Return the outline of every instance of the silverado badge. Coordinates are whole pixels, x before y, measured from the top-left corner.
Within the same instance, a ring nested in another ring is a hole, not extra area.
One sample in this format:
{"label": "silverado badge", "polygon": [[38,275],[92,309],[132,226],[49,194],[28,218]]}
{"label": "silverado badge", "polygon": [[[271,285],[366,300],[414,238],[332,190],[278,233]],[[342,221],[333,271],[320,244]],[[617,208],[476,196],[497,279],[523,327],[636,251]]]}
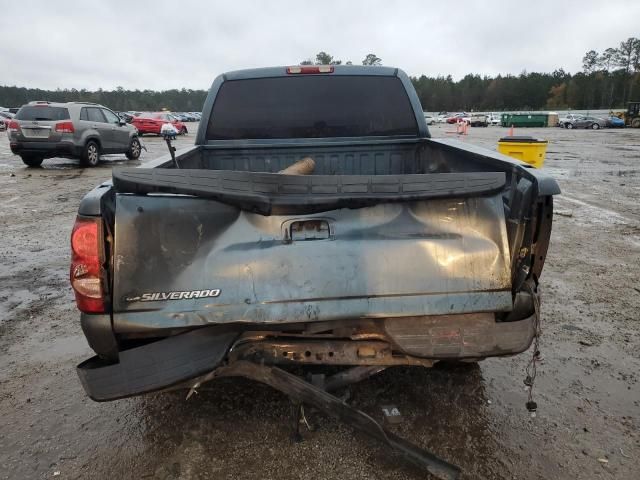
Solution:
{"label": "silverado badge", "polygon": [[143,293],[137,296],[125,296],[124,300],[128,302],[146,302],[157,301],[178,300],[200,298],[209,298],[218,297],[221,293],[220,289],[208,289],[206,290],[180,291]]}

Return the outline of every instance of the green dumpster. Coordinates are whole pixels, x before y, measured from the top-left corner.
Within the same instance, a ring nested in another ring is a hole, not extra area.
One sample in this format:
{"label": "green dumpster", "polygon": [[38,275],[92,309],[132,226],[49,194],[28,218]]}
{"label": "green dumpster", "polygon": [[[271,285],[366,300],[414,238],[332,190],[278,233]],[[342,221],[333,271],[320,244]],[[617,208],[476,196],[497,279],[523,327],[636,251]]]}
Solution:
{"label": "green dumpster", "polygon": [[514,114],[506,113],[502,114],[501,123],[502,127],[510,127],[512,126],[517,128],[528,127],[544,127],[548,126],[548,121],[549,115],[546,113],[535,114],[537,113]]}

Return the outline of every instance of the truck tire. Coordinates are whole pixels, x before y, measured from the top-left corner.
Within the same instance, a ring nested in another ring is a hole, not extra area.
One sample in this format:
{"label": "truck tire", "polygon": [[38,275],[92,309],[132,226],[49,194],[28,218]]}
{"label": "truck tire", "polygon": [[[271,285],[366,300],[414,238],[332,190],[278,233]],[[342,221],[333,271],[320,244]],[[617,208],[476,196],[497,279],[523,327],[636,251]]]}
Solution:
{"label": "truck tire", "polygon": [[28,166],[33,168],[41,166],[42,163],[44,159],[43,157],[35,155],[28,155],[24,154],[26,155],[21,155],[21,158],[24,164]]}
{"label": "truck tire", "polygon": [[640,128],[640,117],[632,120],[631,125],[634,128]]}
{"label": "truck tire", "polygon": [[100,148],[97,142],[93,140],[89,140],[85,146],[82,153],[81,158],[81,165],[88,167],[93,167],[97,166],[100,160]]}
{"label": "truck tire", "polygon": [[139,158],[141,153],[141,149],[142,149],[140,142],[137,137],[133,137],[128,151],[124,153],[129,160],[135,160]]}

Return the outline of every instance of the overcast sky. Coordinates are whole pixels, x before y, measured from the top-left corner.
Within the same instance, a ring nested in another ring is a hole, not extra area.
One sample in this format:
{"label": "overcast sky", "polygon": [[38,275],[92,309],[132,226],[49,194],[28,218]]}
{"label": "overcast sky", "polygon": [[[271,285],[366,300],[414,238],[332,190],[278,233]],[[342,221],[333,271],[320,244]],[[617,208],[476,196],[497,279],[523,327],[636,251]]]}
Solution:
{"label": "overcast sky", "polygon": [[560,66],[571,73],[580,70],[582,55],[591,48],[601,51],[631,36],[640,37],[640,0],[601,1],[581,0],[489,1],[457,0],[425,1],[237,0],[197,2],[188,0],[158,1],[118,0],[48,1],[8,0],[0,8],[0,84],[45,88],[112,89],[118,86],[143,89],[208,88],[213,78],[221,72],[242,68],[295,64],[323,50],[340,59],[360,63],[367,53],[373,52],[382,58],[384,64],[402,68],[410,75],[451,75],[458,78],[469,72],[491,75],[526,71],[552,71]]}

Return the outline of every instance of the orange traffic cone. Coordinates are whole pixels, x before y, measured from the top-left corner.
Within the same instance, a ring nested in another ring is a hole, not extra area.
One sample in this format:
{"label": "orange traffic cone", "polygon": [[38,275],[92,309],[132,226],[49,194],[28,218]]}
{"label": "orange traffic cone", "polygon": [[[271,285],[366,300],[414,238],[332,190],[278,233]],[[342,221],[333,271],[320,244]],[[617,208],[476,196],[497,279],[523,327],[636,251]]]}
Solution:
{"label": "orange traffic cone", "polygon": [[513,136],[514,131],[514,127],[512,123],[510,130],[509,131],[508,137],[509,136]]}

